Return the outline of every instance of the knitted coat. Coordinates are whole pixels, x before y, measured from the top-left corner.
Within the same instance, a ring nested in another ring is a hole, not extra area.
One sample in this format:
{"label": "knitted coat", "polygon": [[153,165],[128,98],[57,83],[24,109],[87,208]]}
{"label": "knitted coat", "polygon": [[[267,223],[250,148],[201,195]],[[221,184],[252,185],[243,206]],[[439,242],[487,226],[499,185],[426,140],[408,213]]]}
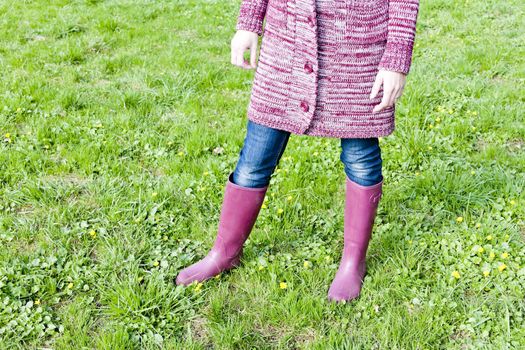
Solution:
{"label": "knitted coat", "polygon": [[376,113],[372,112],[373,107],[381,102],[383,89],[371,100],[369,96],[379,68],[408,74],[411,64],[419,4],[419,0],[242,0],[236,28],[257,33],[262,39],[248,107],[248,118],[256,123],[298,134],[327,137],[358,138],[387,136],[393,132],[395,127],[395,105]]}

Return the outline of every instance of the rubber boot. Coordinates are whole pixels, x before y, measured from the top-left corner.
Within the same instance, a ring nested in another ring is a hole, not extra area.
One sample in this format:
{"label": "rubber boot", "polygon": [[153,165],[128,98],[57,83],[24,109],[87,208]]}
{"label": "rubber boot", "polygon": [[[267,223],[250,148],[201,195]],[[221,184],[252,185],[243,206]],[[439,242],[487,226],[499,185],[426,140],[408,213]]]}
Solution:
{"label": "rubber boot", "polygon": [[366,254],[370,239],[379,202],[382,195],[382,189],[383,179],[380,183],[370,186],[363,186],[352,181],[346,176],[346,192],[344,216],[344,249],[338,270],[328,292],[328,300],[337,302],[344,301],[349,301],[358,297],[360,293],[364,277],[366,273]]}
{"label": "rubber boot", "polygon": [[233,183],[233,173],[230,173],[225,189],[217,235],[213,246],[207,255],[203,259],[184,269],[179,273],[176,279],[176,285],[188,285],[195,281],[201,282],[216,276],[222,272],[233,268],[239,265],[242,254],[243,245],[248,237],[256,220],[263,202],[268,186],[261,188],[253,188],[243,187]]}

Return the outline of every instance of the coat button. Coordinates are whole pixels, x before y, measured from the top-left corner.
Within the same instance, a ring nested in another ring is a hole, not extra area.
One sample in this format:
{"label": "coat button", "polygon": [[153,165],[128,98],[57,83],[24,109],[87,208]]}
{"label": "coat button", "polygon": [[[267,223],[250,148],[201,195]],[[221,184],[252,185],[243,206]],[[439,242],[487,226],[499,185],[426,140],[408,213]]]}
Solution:
{"label": "coat button", "polygon": [[313,72],[313,67],[311,63],[312,62],[307,61],[304,66],[304,70],[309,74]]}
{"label": "coat button", "polygon": [[304,112],[308,112],[309,108],[309,107],[307,102],[303,100],[302,102],[301,100],[300,106]]}
{"label": "coat button", "polygon": [[315,27],[316,23],[316,20],[314,16],[313,15],[309,15],[311,16],[308,16],[308,22],[310,26],[311,27]]}

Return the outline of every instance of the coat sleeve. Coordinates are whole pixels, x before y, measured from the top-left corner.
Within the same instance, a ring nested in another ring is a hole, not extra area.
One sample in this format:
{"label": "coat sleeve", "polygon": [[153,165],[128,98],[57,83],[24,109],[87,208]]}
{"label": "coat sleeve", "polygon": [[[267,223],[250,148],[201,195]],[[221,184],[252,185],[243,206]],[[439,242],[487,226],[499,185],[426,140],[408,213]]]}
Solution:
{"label": "coat sleeve", "polygon": [[238,30],[244,30],[254,32],[261,36],[262,34],[263,21],[266,14],[268,0],[242,0],[237,21],[236,28]]}
{"label": "coat sleeve", "polygon": [[379,68],[387,70],[400,72],[405,74],[409,73],[412,60],[412,54],[416,31],[416,25],[419,9],[419,0],[389,0],[389,9],[388,32],[386,47],[379,65]]}

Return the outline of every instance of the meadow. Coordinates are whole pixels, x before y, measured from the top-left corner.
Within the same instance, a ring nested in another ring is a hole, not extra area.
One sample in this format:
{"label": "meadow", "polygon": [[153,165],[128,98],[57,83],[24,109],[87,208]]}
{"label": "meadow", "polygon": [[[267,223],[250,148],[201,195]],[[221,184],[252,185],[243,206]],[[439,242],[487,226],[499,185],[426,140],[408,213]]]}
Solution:
{"label": "meadow", "polygon": [[368,256],[368,272],[360,298],[342,306],[327,302],[326,293],[337,268],[343,240],[344,174],[338,139],[293,135],[271,182],[263,208],[245,249],[241,267],[205,283],[182,288],[173,282],[179,270],[207,254],[215,236],[226,177],[234,167],[243,141],[253,73],[230,65],[230,48],[240,1],[194,0],[0,0],[0,349],[519,349],[525,347],[525,29],[525,4],[518,0],[430,0],[421,2],[412,67],[402,99],[398,102],[395,133],[380,139],[385,181]]}

